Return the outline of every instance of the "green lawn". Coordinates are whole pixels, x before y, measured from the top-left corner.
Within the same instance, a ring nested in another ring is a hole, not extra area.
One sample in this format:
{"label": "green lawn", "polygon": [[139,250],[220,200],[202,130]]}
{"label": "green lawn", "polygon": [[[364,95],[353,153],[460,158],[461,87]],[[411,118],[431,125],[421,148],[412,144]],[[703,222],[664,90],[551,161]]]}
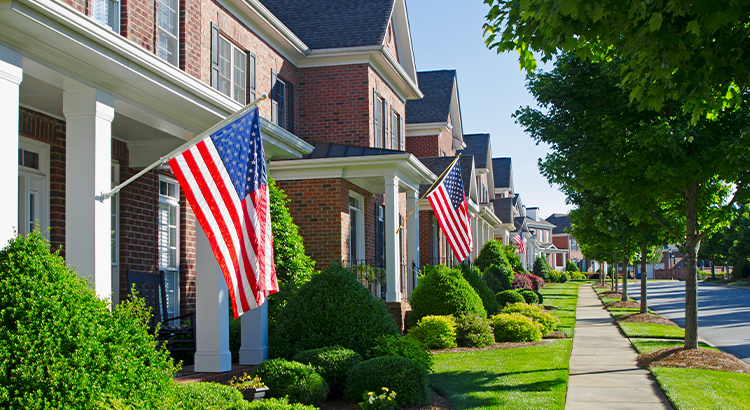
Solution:
{"label": "green lawn", "polygon": [[586,281],[570,281],[563,284],[548,284],[540,290],[544,297],[544,304],[558,308],[550,312],[559,318],[561,323],[557,330],[565,333],[567,337],[572,338],[574,333],[575,320],[578,291],[579,286]]}
{"label": "green lawn", "polygon": [[662,367],[650,369],[652,373],[669,399],[674,405],[676,410],[705,410],[746,409],[750,404],[750,375],[719,371]]}
{"label": "green lawn", "polygon": [[[675,341],[655,340],[633,339],[631,342],[635,348],[640,354],[666,348],[679,347],[684,345],[684,341]],[[706,343],[700,342],[699,345],[702,348],[716,351],[720,351],[719,350],[708,345]]]}
{"label": "green lawn", "polygon": [[678,327],[665,325],[642,323],[620,323],[618,324],[627,337],[632,338],[657,338],[680,339],[684,339],[685,335],[684,330]]}
{"label": "green lawn", "polygon": [[432,387],[441,394],[449,398],[456,409],[544,409],[549,410],[564,409],[568,377],[568,364],[572,344],[572,340],[555,340],[547,344],[520,348],[440,354],[434,355],[434,372],[430,377]]}

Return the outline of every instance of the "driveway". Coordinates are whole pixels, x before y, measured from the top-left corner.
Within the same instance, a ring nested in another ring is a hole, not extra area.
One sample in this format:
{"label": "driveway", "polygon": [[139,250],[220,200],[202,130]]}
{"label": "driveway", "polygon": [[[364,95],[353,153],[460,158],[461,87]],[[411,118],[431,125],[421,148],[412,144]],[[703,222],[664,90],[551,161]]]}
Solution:
{"label": "driveway", "polygon": [[[699,336],[725,351],[733,354],[746,362],[750,364],[750,291],[746,290],[699,284],[698,291],[698,308]],[[648,304],[650,309],[672,320],[679,325],[684,328],[685,290],[685,283],[680,281],[648,282]],[[640,301],[640,286],[628,287],[629,298]]]}

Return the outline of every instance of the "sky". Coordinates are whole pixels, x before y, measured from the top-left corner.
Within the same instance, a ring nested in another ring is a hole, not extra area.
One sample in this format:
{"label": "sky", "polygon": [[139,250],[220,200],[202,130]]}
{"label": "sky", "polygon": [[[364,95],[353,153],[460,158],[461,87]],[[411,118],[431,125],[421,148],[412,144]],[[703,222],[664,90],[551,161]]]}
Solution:
{"label": "sky", "polygon": [[[512,161],[515,193],[520,193],[522,202],[527,207],[539,207],[543,219],[554,213],[564,213],[573,208],[565,203],[565,195],[556,188],[551,186],[539,172],[538,159],[546,156],[550,148],[544,144],[539,145],[524,132],[511,116],[519,107],[536,106],[535,101],[526,88],[525,72],[520,71],[517,53],[505,53],[497,55],[496,51],[487,49],[483,40],[482,26],[489,7],[480,0],[406,0],[417,71],[448,69],[457,69],[458,85],[464,134],[481,133],[491,134],[492,157],[511,157]],[[549,65],[543,66],[539,68],[550,69]]]}

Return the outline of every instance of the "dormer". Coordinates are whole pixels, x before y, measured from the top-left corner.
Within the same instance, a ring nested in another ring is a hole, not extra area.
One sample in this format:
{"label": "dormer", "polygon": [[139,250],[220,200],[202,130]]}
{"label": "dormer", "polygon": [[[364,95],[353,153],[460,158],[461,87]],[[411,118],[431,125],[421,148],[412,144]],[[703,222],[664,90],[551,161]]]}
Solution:
{"label": "dormer", "polygon": [[492,167],[494,191],[494,198],[500,198],[510,197],[514,196],[512,165],[511,158],[507,157],[503,158],[492,158]]}
{"label": "dormer", "polygon": [[492,170],[492,163],[490,138],[489,134],[484,133],[482,134],[467,134],[463,136],[465,148],[459,151],[462,155],[470,155],[474,156],[475,168],[475,176],[477,187],[478,203],[487,204],[494,196],[493,188],[494,186],[494,178]]}

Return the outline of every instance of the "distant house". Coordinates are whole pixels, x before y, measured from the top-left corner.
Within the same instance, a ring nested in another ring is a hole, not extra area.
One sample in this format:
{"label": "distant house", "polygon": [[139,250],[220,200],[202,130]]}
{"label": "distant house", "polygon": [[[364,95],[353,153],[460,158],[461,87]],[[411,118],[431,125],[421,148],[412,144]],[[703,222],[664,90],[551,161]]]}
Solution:
{"label": "distant house", "polygon": [[568,251],[567,255],[557,254],[557,266],[565,266],[569,260],[575,264],[582,271],[588,271],[591,266],[591,261],[585,258],[580,249],[579,245],[573,236],[569,232],[571,225],[571,221],[568,214],[558,213],[554,213],[545,219],[556,227],[552,230],[552,243],[559,249],[563,249]]}

